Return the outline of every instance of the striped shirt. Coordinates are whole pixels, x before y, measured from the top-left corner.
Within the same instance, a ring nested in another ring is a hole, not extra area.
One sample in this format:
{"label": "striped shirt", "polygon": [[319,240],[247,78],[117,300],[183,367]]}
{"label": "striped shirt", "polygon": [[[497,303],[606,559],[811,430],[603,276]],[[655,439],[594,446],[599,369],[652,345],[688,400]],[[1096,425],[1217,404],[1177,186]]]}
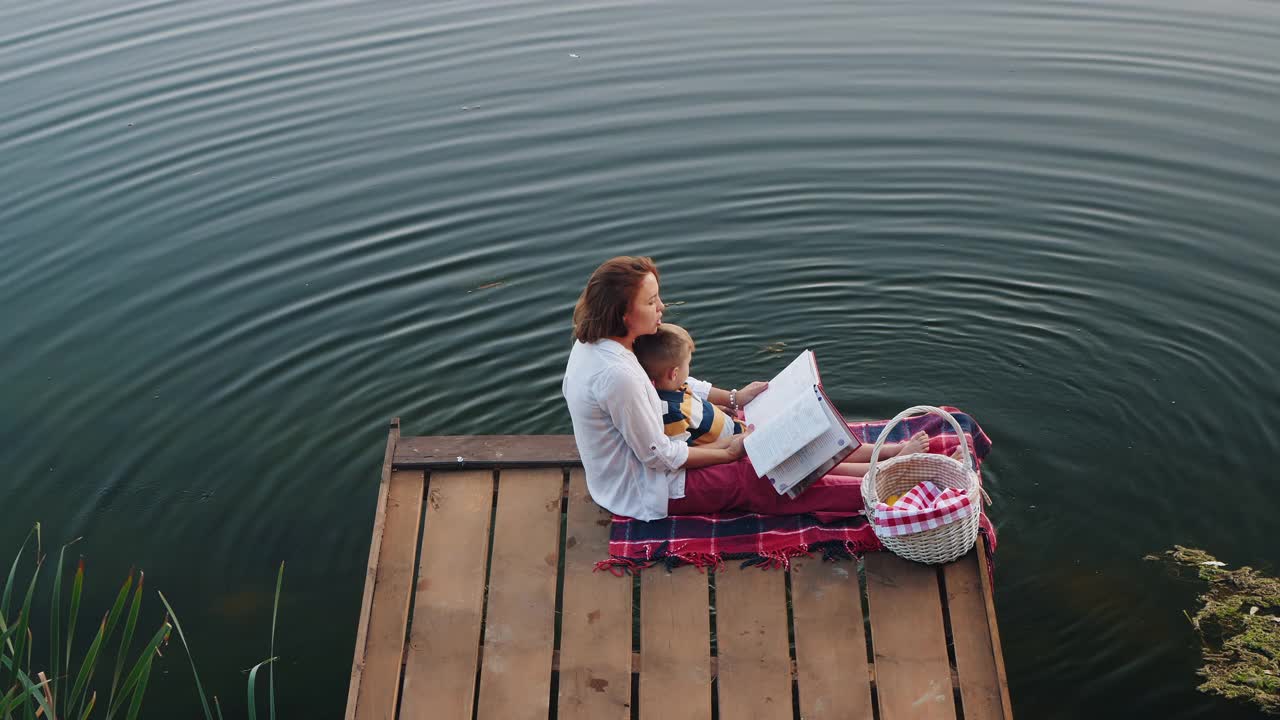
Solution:
{"label": "striped shirt", "polygon": [[667,436],[692,446],[702,445],[743,432],[743,423],[733,419],[724,411],[710,402],[703,393],[699,394],[690,389],[689,382],[674,390],[656,390],[662,403],[664,430]]}

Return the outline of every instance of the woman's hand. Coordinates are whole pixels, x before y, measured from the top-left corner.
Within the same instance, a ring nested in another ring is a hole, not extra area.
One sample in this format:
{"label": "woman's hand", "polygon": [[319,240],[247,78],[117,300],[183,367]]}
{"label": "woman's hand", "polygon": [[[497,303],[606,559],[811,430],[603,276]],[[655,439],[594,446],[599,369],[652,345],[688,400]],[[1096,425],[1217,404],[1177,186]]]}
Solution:
{"label": "woman's hand", "polygon": [[752,382],[736,392],[736,400],[739,407],[743,407],[747,404],[762,392],[768,388],[768,382]]}

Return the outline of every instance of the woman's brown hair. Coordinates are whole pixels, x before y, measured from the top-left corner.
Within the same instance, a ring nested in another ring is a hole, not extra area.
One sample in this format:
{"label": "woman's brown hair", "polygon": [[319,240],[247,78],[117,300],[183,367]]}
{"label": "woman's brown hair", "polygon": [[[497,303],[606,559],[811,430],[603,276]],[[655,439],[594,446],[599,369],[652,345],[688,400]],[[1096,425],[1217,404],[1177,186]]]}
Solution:
{"label": "woman's brown hair", "polygon": [[593,272],[574,309],[574,336],[579,341],[587,343],[610,337],[625,337],[627,333],[624,317],[638,288],[647,274],[659,277],[658,268],[650,257],[619,256],[611,259],[602,264]]}

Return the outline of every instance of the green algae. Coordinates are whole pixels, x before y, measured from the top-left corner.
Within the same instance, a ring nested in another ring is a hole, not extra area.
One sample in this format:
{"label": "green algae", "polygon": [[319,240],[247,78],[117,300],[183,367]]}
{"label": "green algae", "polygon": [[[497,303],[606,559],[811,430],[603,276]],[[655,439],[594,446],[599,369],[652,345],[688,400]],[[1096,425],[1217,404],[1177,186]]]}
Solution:
{"label": "green algae", "polygon": [[1170,561],[1177,568],[1194,570],[1209,587],[1198,599],[1203,605],[1190,620],[1201,637],[1204,666],[1197,672],[1205,681],[1198,687],[1202,692],[1250,702],[1269,714],[1280,715],[1280,580],[1260,574],[1248,567],[1231,570],[1215,558],[1202,550],[1176,546],[1162,557],[1148,556],[1148,560]]}

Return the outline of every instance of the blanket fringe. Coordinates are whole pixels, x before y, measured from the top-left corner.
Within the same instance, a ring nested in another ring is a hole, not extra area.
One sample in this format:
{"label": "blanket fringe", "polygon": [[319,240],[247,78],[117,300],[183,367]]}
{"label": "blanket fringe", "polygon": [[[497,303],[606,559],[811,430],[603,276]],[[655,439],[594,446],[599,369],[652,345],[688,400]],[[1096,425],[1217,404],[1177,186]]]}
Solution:
{"label": "blanket fringe", "polygon": [[653,562],[649,562],[639,561],[623,557],[612,557],[606,560],[599,561],[595,564],[594,572],[607,571],[616,577],[620,577],[637,574],[642,570],[651,566]]}
{"label": "blanket fringe", "polygon": [[741,561],[740,568],[757,567],[763,570],[772,569],[789,569],[794,558],[814,558],[817,552],[823,561],[857,560],[867,553],[883,550],[878,541],[862,542],[843,540],[818,543],[756,553],[716,553],[684,552],[664,546],[653,552],[653,557],[645,559],[616,556],[596,563],[595,571],[607,571],[616,576],[635,575],[653,566],[661,566],[669,572],[681,566],[691,566],[701,572],[722,570],[727,561]]}
{"label": "blanket fringe", "polygon": [[[728,560],[741,560],[740,568],[756,567],[763,570],[774,569],[790,569],[793,560],[798,557],[813,558],[816,553],[821,553],[821,560],[827,562],[859,560],[868,553],[883,551],[883,547],[876,538],[866,542],[847,540],[828,541],[757,553],[706,553],[672,550],[665,544],[653,552],[653,557],[645,559],[614,556],[596,563],[594,572],[606,571],[618,577],[637,575],[642,571],[654,566],[661,566],[669,572],[681,566],[692,566],[701,572],[722,570]],[[988,545],[988,567],[993,568],[993,553]]]}
{"label": "blanket fringe", "polygon": [[700,573],[709,570],[719,570],[723,565],[724,559],[719,553],[678,553],[672,552],[662,559],[669,572],[670,571],[683,565],[691,565],[699,570]]}
{"label": "blanket fringe", "polygon": [[847,540],[824,543],[820,543],[823,554],[823,560],[833,562],[841,560],[860,560],[866,553],[882,551],[883,547],[877,538],[866,542],[859,542]]}

